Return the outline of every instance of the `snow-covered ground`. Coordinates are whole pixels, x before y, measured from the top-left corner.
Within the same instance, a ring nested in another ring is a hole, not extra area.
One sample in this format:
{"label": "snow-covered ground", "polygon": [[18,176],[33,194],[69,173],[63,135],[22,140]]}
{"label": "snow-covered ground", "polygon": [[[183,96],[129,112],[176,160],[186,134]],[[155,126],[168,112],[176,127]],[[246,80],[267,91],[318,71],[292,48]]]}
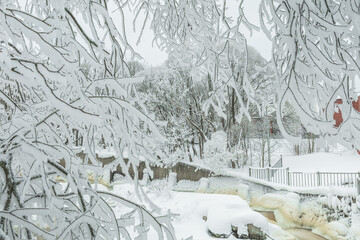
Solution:
{"label": "snow-covered ground", "polygon": [[[247,202],[240,198],[239,185],[238,179],[247,180],[247,168],[242,169],[224,169],[224,174],[235,177],[230,179],[220,178],[211,184],[205,192],[234,194],[238,195],[215,194],[187,192],[174,192],[167,185],[165,181],[160,181],[146,190],[148,197],[163,210],[170,210],[174,215],[172,222],[175,229],[177,239],[182,239],[207,240],[214,239],[209,232],[209,230],[215,234],[229,236],[227,239],[236,239],[232,234],[232,226],[236,226],[239,232],[246,232],[246,224],[252,223],[265,231],[278,240],[295,240],[294,236],[282,229],[278,226],[268,222],[264,217],[250,208]],[[298,195],[294,194],[277,193],[273,195],[267,194],[256,199],[256,204],[250,202],[252,207],[256,207],[260,210],[274,211],[281,226],[288,228],[295,228],[303,226],[331,239],[360,240],[360,227],[356,224],[348,224],[347,220],[341,219],[337,221],[327,222],[325,214],[320,218],[317,211],[322,211],[318,203],[315,208],[308,211],[308,206],[303,204]],[[360,172],[360,155],[349,151],[338,151],[337,153],[321,152],[297,156],[288,155],[283,157],[283,167],[289,167],[290,171],[315,172]],[[325,201],[331,201],[331,209],[337,209],[332,202],[339,199],[334,195],[356,196],[355,189],[336,189],[332,187],[321,187],[301,189],[301,188],[279,186],[271,184],[274,189],[303,193],[315,193],[323,194]],[[126,197],[132,200],[137,198],[126,184],[114,185],[113,193]],[[199,182],[182,181],[175,189],[192,191],[200,186]],[[276,204],[280,205],[275,207],[263,206],[265,204]],[[200,161],[193,164],[201,166]],[[321,205],[330,205],[326,203]]]}
{"label": "snow-covered ground", "polygon": [[195,239],[204,240],[215,239],[208,234],[208,229],[217,234],[221,234],[230,235],[231,231],[231,226],[236,226],[240,229],[237,231],[244,233],[246,232],[246,224],[252,223],[267,231],[269,227],[265,217],[258,213],[251,210],[247,203],[238,196],[215,194],[189,193],[178,192],[172,192],[169,197],[161,198],[157,198],[157,203],[164,208],[171,209],[172,213],[179,214],[173,221],[178,240],[184,238],[191,236]]}
{"label": "snow-covered ground", "polygon": [[288,156],[284,157],[283,162],[283,167],[289,167],[291,171],[314,172],[318,171],[325,172],[360,172],[360,155],[352,152],[334,153],[319,152],[319,153],[308,154],[304,155],[296,156]]}
{"label": "snow-covered ground", "polygon": [[[352,204],[352,208],[346,209],[350,206],[347,198],[337,199],[339,198],[325,193],[320,198],[309,198],[285,191],[275,191],[269,193],[262,187],[254,184],[248,185],[238,178],[220,177],[214,177],[195,182],[181,180],[175,186],[164,180],[151,181],[144,189],[147,195],[162,211],[160,215],[165,215],[169,209],[174,216],[172,222],[176,235],[176,239],[180,239],[207,240],[215,239],[210,235],[209,230],[220,235],[229,235],[227,239],[236,240],[234,236],[230,234],[233,226],[237,226],[239,231],[246,231],[243,226],[250,223],[260,227],[277,240],[296,240],[292,232],[287,232],[287,227],[301,235],[305,234],[301,239],[305,239],[312,232],[305,232],[299,228],[312,229],[314,233],[327,237],[332,240],[360,240],[360,219],[357,209],[360,205]],[[108,190],[103,185],[99,185],[99,190],[105,190],[139,203],[145,204],[139,200],[133,190],[133,185],[124,180],[115,184],[112,190]],[[273,221],[268,221],[261,215],[252,209],[274,212],[277,223]],[[158,239],[154,234],[150,231],[149,239]],[[178,192],[171,189],[184,190],[190,192]],[[116,213],[121,214],[121,208],[117,208]],[[149,204],[144,205],[149,208]]]}
{"label": "snow-covered ground", "polygon": [[[233,240],[237,239],[232,235],[232,226],[237,226],[239,235],[247,232],[246,224],[252,224],[260,228],[268,233],[273,237],[278,240],[286,239],[295,240],[292,236],[274,224],[269,223],[265,217],[259,213],[252,210],[246,201],[236,195],[212,194],[189,192],[175,192],[170,190],[165,181],[157,181],[150,187],[145,189],[149,198],[166,213],[169,209],[174,216],[172,222],[176,235],[176,239],[185,239],[202,240],[211,240],[216,239],[209,234],[209,229],[214,233],[221,235],[229,235],[227,239]],[[105,190],[121,196],[125,196],[133,201],[139,201],[135,194],[131,189],[133,189],[132,184],[125,184],[114,185],[113,189],[109,190],[102,185],[98,185],[99,190]],[[156,239],[156,236],[152,236],[150,231],[149,239]],[[117,210],[121,213],[121,208]]]}

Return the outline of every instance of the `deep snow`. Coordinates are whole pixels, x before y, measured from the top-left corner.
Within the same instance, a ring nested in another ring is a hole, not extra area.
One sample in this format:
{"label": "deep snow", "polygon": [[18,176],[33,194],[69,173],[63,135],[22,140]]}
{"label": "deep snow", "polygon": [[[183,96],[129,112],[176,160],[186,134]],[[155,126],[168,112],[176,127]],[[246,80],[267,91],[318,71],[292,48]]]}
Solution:
{"label": "deep snow", "polygon": [[318,171],[325,172],[360,172],[360,155],[352,152],[333,153],[320,152],[316,153],[297,156],[288,156],[284,157],[283,162],[283,167],[289,167],[291,171],[314,172]]}
{"label": "deep snow", "polygon": [[[164,213],[170,210],[174,215],[172,222],[176,235],[176,239],[187,239],[191,237],[194,240],[211,240],[216,239],[210,235],[208,230],[218,234],[229,234],[231,231],[231,226],[237,226],[239,233],[246,231],[245,225],[251,223],[261,228],[271,235],[274,239],[281,240],[295,240],[295,238],[277,226],[268,222],[264,216],[252,210],[246,201],[236,195],[214,194],[187,192],[179,192],[171,191],[171,187],[164,181],[156,181],[151,183],[151,187],[144,187],[147,195],[155,204],[161,208]],[[107,189],[106,187],[100,184],[98,186],[99,190],[108,191],[121,196],[125,196],[132,201],[139,202],[133,190],[133,185],[126,183],[114,185],[112,190]],[[122,208],[115,208],[117,214],[122,214]],[[152,231],[148,239],[157,239]],[[231,235],[226,239],[233,240],[237,239]]]}

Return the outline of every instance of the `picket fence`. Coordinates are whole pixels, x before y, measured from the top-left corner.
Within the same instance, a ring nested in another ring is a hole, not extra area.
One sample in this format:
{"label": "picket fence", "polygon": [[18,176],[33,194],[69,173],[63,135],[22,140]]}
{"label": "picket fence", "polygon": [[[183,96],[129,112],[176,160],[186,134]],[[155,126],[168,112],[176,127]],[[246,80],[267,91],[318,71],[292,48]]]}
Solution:
{"label": "picket fence", "polygon": [[312,172],[314,173],[306,172],[297,172],[289,171],[289,168],[259,168],[249,167],[249,176],[258,179],[274,183],[282,184],[290,186],[299,187],[309,187],[328,186],[351,187],[356,187],[358,186],[357,182],[360,177],[360,172],[354,172],[350,173],[346,172]]}

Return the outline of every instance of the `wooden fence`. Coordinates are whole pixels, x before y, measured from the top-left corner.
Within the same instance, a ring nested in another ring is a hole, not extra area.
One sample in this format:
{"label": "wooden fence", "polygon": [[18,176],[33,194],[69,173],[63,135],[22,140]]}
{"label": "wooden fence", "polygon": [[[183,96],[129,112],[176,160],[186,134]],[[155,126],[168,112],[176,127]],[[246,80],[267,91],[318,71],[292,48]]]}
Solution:
{"label": "wooden fence", "polygon": [[[211,177],[213,173],[207,169],[203,169],[183,162],[179,162],[172,166],[165,166],[167,165],[159,166],[150,166],[150,168],[153,172],[153,179],[163,179],[168,178],[170,172],[177,173],[177,181],[183,180],[198,181],[202,178],[206,178]],[[138,178],[140,181],[143,177],[143,171],[145,168],[145,163],[141,161],[137,169],[138,173]],[[119,174],[124,176],[123,170],[122,170],[120,165],[118,165],[115,171],[111,171],[110,178],[112,182],[114,178],[114,174]],[[134,178],[134,171],[131,165],[129,169],[129,173],[132,178]],[[125,163],[127,163],[128,159],[125,159]]]}
{"label": "wooden fence", "polygon": [[[163,179],[168,178],[171,171],[177,174],[177,181],[183,180],[198,181],[202,178],[207,178],[213,175],[213,172],[207,169],[202,168],[197,166],[191,165],[191,163],[178,162],[174,165],[168,166],[164,164],[160,166],[153,166],[150,163],[150,168],[153,172],[153,179]],[[96,153],[96,159],[101,162],[103,167],[114,162],[116,157],[112,156],[104,158],[100,157]],[[110,182],[114,181],[114,175],[119,174],[125,176],[120,164],[118,164],[114,170],[110,171]],[[142,161],[137,168],[138,175],[138,179],[141,180],[143,179],[143,171],[146,167],[146,163]],[[128,169],[130,177],[134,179],[135,174],[132,164]],[[76,155],[81,158],[84,162],[87,157],[82,151],[76,154]],[[64,167],[67,165],[64,159],[60,159],[60,165]],[[128,159],[124,158],[125,165],[128,163]]]}
{"label": "wooden fence", "polygon": [[292,186],[299,187],[307,187],[328,186],[357,187],[357,179],[360,178],[360,172],[345,173],[325,172],[316,172],[312,173],[302,172],[293,172],[289,171],[289,168],[257,168],[249,167],[249,176],[257,179],[264,180],[270,182]]}

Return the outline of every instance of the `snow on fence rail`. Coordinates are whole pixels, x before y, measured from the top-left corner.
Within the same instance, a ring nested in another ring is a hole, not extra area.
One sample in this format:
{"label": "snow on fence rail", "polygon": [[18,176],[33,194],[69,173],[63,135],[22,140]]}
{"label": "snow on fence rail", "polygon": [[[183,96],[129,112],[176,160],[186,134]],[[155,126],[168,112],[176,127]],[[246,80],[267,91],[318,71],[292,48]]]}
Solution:
{"label": "snow on fence rail", "polygon": [[257,179],[264,180],[270,182],[292,186],[299,187],[305,187],[328,186],[357,187],[357,179],[360,178],[360,172],[347,173],[325,172],[316,172],[312,173],[302,172],[293,172],[289,171],[289,168],[257,168],[249,167],[249,176]]}

